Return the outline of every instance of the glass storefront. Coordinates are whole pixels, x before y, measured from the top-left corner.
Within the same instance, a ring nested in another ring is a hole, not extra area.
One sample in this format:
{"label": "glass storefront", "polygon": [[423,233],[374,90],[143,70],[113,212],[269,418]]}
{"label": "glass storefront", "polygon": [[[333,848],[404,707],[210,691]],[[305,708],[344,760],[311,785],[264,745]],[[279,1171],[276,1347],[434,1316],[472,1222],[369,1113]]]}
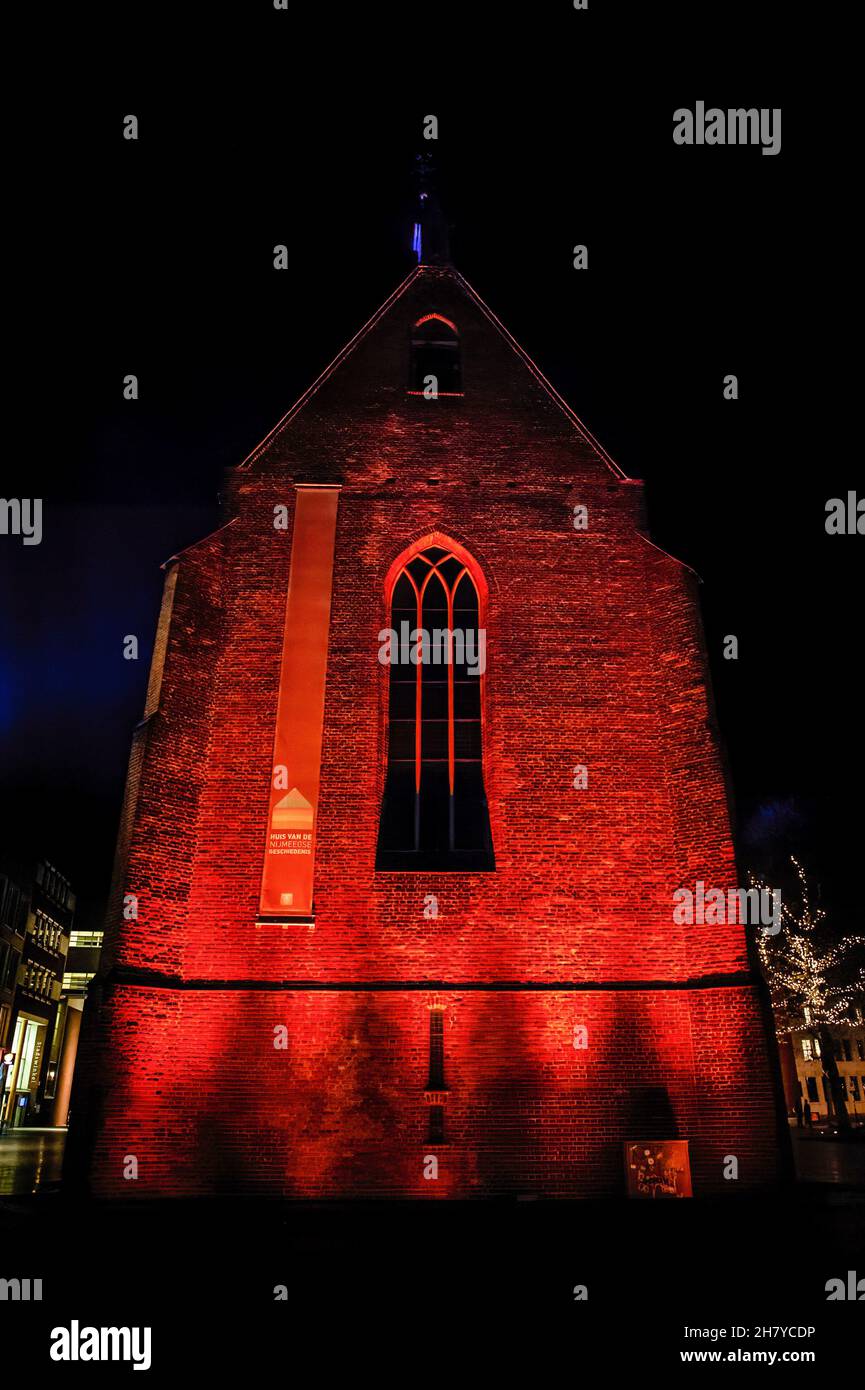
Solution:
{"label": "glass storefront", "polygon": [[[20,1015],[16,1021],[14,1034],[10,1048],[19,1064],[14,1063],[5,1070],[2,1117],[11,1128],[22,1125],[36,1097],[40,1075],[46,1036],[46,1023]],[[15,1082],[15,1094],[13,1099],[11,1092],[13,1078]]]}

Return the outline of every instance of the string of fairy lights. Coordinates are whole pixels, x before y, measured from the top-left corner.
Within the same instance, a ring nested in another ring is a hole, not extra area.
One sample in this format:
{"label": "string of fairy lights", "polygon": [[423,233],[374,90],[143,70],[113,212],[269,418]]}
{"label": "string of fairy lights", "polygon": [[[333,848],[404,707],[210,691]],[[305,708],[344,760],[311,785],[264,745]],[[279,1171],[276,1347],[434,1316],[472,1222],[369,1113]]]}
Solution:
{"label": "string of fairy lights", "polygon": [[[781,930],[771,935],[761,932],[758,936],[758,947],[761,963],[770,989],[779,1035],[816,1025],[849,1022],[854,997],[865,989],[865,973],[860,965],[857,977],[834,981],[829,976],[843,964],[850,951],[865,944],[865,936],[849,935],[832,944],[823,944],[816,938],[827,914],[821,907],[812,904],[807,876],[801,864],[790,855],[799,880],[801,901],[798,908],[782,897],[780,924]],[[766,889],[767,885],[751,874],[749,880],[752,886]]]}

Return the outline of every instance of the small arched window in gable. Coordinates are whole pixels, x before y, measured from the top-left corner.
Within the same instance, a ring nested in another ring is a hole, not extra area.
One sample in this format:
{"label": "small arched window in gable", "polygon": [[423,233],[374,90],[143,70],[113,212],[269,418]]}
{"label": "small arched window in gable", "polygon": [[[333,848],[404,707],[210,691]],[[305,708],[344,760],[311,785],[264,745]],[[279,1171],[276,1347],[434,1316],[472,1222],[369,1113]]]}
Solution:
{"label": "small arched window in gable", "polygon": [[390,584],[388,759],[376,858],[377,870],[493,870],[495,866],[483,772],[482,725],[482,689],[487,662],[480,585],[484,585],[474,561],[463,550],[429,545],[410,553],[397,567]]}
{"label": "small arched window in gable", "polygon": [[435,395],[462,395],[462,384],[459,334],[453,322],[436,313],[430,313],[421,317],[413,326],[411,333],[411,356],[410,389],[416,392],[429,392],[430,378],[435,379]]}

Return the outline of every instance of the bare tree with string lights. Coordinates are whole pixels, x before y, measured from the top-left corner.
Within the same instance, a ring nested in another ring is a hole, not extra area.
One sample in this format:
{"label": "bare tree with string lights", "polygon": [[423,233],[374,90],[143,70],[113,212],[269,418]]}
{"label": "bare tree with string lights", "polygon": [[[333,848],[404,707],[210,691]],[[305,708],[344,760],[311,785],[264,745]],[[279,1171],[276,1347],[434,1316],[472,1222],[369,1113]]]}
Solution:
{"label": "bare tree with string lights", "polygon": [[[769,988],[779,1039],[794,1033],[812,1032],[819,1039],[822,1067],[828,1082],[829,1107],[841,1129],[849,1129],[845,1082],[837,1067],[832,1026],[852,1021],[853,999],[865,989],[865,972],[861,958],[865,937],[849,935],[840,940],[826,932],[827,913],[812,901],[813,893],[806,874],[800,863],[790,855],[799,883],[793,895],[782,896],[780,930],[773,934],[758,932],[757,943],[762,969]],[[748,884],[760,888],[767,887],[752,873]],[[860,956],[858,963],[850,955],[858,949]]]}

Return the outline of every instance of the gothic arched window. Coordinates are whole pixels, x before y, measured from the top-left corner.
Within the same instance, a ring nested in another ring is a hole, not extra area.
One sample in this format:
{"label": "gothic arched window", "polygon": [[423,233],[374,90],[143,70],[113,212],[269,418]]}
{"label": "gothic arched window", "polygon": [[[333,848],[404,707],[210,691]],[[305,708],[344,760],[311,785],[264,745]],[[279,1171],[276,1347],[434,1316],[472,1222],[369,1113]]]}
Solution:
{"label": "gothic arched window", "polygon": [[462,394],[461,379],[460,344],[456,325],[439,314],[429,313],[420,318],[413,326],[411,336],[411,362],[410,385],[415,392],[422,392],[430,386],[429,377],[435,378],[435,392],[440,395]]}
{"label": "gothic arched window", "polygon": [[388,764],[380,821],[376,863],[377,870],[491,870],[495,867],[482,765],[482,691],[486,661],[486,634],[482,624],[480,571],[462,548],[430,545],[415,549],[393,567],[389,585],[390,628],[380,635],[380,659],[389,669]]}

